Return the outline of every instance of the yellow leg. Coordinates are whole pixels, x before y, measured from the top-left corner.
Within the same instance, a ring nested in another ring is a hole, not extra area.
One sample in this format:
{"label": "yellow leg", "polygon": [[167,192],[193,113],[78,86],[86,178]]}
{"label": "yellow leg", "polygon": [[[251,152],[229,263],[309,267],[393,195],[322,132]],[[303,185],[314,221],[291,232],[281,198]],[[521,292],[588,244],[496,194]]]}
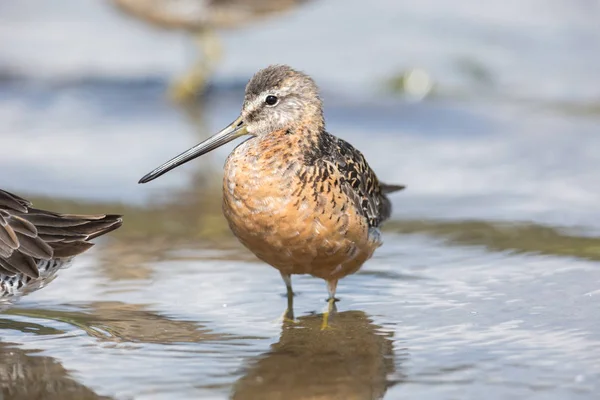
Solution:
{"label": "yellow leg", "polygon": [[218,38],[213,31],[209,29],[199,31],[195,35],[194,40],[202,55],[200,59],[194,63],[193,67],[179,79],[174,82],[170,88],[170,97],[175,101],[181,103],[192,100],[204,91],[209,78],[215,66],[222,57],[222,52],[220,42]]}
{"label": "yellow leg", "polygon": [[328,307],[327,311],[323,313],[323,319],[321,327],[321,330],[327,330],[332,329],[329,325],[329,316],[336,311],[335,300],[334,298],[330,298],[329,300],[328,298]]}
{"label": "yellow leg", "polygon": [[336,307],[335,303],[336,301],[335,294],[337,286],[337,280],[332,280],[327,282],[328,287],[329,297],[327,301],[328,305],[327,311],[323,315],[323,320],[321,330],[326,330],[331,328],[328,324],[330,314],[336,311]]}

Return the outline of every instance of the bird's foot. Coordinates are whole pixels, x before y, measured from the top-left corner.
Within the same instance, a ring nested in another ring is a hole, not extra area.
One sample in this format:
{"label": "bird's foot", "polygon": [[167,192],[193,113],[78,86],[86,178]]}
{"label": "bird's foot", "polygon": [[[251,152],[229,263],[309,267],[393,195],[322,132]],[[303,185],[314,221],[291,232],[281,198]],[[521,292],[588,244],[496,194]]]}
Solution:
{"label": "bird's foot", "polygon": [[321,330],[331,330],[334,329],[330,326],[329,325],[329,312],[325,312],[323,315],[323,319],[321,327]]}
{"label": "bird's foot", "polygon": [[287,323],[294,323],[294,324],[298,323],[294,316],[293,310],[287,309],[286,309],[282,315],[275,321],[273,322],[286,324]]}
{"label": "bird's foot", "polygon": [[329,325],[329,321],[331,314],[336,312],[337,310],[335,305],[336,299],[332,297],[332,298],[328,299],[328,304],[327,309],[328,310],[323,313],[323,322],[322,320],[321,330],[332,330],[333,328]]}

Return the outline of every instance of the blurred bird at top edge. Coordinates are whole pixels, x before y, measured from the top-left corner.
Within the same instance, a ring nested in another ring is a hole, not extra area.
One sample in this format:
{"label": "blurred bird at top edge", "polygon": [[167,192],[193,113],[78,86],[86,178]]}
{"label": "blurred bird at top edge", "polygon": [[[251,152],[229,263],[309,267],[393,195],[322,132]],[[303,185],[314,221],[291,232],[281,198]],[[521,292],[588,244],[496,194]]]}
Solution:
{"label": "blurred bird at top edge", "polygon": [[281,15],[291,10],[314,0],[107,0],[120,10],[129,15],[142,20],[154,26],[165,29],[186,31],[192,36],[200,54],[199,58],[188,71],[173,81],[169,89],[169,97],[173,100],[180,103],[191,101],[203,93],[211,75],[214,71],[222,55],[220,40],[215,33],[216,30],[241,28],[250,23]]}

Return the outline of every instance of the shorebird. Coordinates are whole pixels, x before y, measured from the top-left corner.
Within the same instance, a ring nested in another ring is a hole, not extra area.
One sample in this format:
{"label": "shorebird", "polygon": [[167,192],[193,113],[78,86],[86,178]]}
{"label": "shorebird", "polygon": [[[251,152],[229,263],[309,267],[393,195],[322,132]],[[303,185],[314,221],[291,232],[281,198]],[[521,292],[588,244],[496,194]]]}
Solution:
{"label": "shorebird", "polygon": [[[286,65],[273,65],[257,72],[247,84],[241,115],[225,129],[167,162],[143,177],[138,183],[146,183],[183,164],[246,134],[251,137],[237,146],[228,157],[224,167],[223,195],[223,212],[234,235],[260,259],[279,270],[287,288],[288,310],[293,315],[291,274],[308,274],[326,280],[329,294],[329,311],[333,310],[337,285],[340,279],[359,270],[382,243],[380,226],[391,215],[391,203],[386,194],[405,188],[401,185],[388,185],[380,182],[360,151],[347,142],[326,132],[322,105],[317,86],[311,77]],[[328,311],[324,315],[324,328],[327,324]]]}
{"label": "shorebird", "polygon": [[202,92],[209,76],[221,57],[222,52],[220,42],[214,32],[218,29],[232,29],[241,27],[247,23],[282,14],[311,0],[109,0],[125,13],[149,23],[159,28],[185,31],[191,34],[202,56],[187,73],[173,83],[170,89],[171,97],[178,101],[186,101],[191,99]]}
{"label": "shorebird", "polygon": [[58,270],[66,266],[77,255],[84,252],[94,245],[88,241],[121,227],[122,219],[120,215],[75,215],[61,214],[33,208],[32,202],[0,189],[0,309],[4,306],[9,305],[21,296],[42,288],[54,279]]}

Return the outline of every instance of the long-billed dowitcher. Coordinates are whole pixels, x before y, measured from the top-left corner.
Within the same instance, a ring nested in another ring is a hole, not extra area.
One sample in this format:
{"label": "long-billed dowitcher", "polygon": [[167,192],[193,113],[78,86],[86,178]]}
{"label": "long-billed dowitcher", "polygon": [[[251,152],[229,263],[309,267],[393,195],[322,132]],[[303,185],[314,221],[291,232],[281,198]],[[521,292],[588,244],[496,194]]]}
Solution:
{"label": "long-billed dowitcher", "polygon": [[121,10],[128,14],[145,21],[155,26],[166,29],[182,30],[190,33],[202,56],[187,73],[172,84],[170,91],[172,97],[178,101],[187,101],[203,91],[208,78],[221,56],[221,49],[220,42],[213,32],[218,29],[229,29],[238,28],[250,22],[281,14],[311,0],[109,0]]}
{"label": "long-billed dowitcher", "polygon": [[54,279],[59,269],[65,266],[77,255],[84,252],[94,245],[88,241],[121,227],[122,219],[120,215],[77,215],[61,214],[33,208],[30,201],[0,189],[0,307],[12,303],[16,298],[41,288]]}
{"label": "long-billed dowitcher", "polygon": [[225,164],[223,210],[230,227],[237,238],[259,258],[279,270],[287,288],[289,312],[291,307],[293,294],[291,282],[291,274],[307,274],[324,279],[328,285],[330,310],[333,308],[338,280],[357,271],[381,244],[380,226],[390,215],[392,206],[386,194],[405,188],[399,185],[388,185],[381,183],[361,153],[347,142],[326,132],[322,106],[317,86],[309,76],[284,65],[273,65],[257,72],[247,85],[241,115],[225,129],[162,165],[142,178],[139,183],[146,183],[183,164],[243,135],[250,135],[249,139],[238,145],[229,156]]}

